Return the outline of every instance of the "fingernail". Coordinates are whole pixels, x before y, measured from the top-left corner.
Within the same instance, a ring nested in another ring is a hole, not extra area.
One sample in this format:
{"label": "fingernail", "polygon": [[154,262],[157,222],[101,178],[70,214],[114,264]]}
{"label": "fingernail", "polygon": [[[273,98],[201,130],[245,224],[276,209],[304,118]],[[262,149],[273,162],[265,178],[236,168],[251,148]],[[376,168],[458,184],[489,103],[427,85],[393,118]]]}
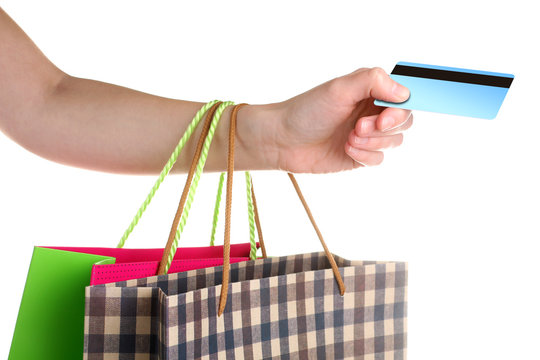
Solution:
{"label": "fingernail", "polygon": [[[359,150],[349,145],[348,146],[348,151],[353,154],[358,154],[359,152]],[[355,159],[351,156],[349,155],[350,158],[357,163],[361,164],[364,168],[367,165]]]}
{"label": "fingernail", "polygon": [[355,144],[360,145],[366,144],[369,140],[369,138],[365,137],[358,137],[356,136],[354,140],[355,142]]}
{"label": "fingernail", "polygon": [[381,129],[382,131],[386,131],[390,129],[394,126],[395,122],[395,120],[391,117],[386,117],[382,119]]}
{"label": "fingernail", "polygon": [[[396,124],[393,124],[395,125],[391,127],[383,130],[383,132],[385,132],[393,130],[403,125],[412,115],[412,113],[410,113],[406,120]],[[384,124],[384,121],[383,122]]]}
{"label": "fingernail", "polygon": [[352,160],[364,167],[367,167],[367,165],[361,162],[354,159]]}
{"label": "fingernail", "polygon": [[393,94],[404,101],[409,98],[409,91],[407,88],[396,82],[395,82],[392,90]]}

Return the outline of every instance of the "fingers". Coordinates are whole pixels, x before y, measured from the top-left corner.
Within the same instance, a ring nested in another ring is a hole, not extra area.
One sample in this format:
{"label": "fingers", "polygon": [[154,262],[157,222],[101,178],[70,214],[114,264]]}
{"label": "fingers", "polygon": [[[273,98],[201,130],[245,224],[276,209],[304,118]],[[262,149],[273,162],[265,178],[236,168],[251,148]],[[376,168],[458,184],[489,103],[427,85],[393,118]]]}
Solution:
{"label": "fingers", "polygon": [[392,80],[386,72],[380,68],[360,69],[339,79],[344,87],[337,90],[342,91],[350,94],[355,97],[354,101],[360,101],[371,97],[380,100],[399,103],[407,100],[409,96],[409,89]]}
{"label": "fingers", "polygon": [[411,111],[403,109],[395,108],[385,108],[378,117],[376,121],[376,128],[383,132],[387,132],[402,125],[402,124],[408,120],[411,115]]}
{"label": "fingers", "polygon": [[[413,118],[411,111],[399,109],[393,109],[387,108],[381,114],[368,116],[361,118],[350,133],[345,148],[345,153],[361,166],[371,166],[378,165],[384,160],[384,155],[380,150],[396,147],[401,145],[403,141],[403,136],[402,132],[412,126]],[[384,120],[387,116],[393,118],[393,123]]]}
{"label": "fingers", "polygon": [[403,134],[396,134],[387,136],[377,137],[360,137],[356,135],[354,131],[352,131],[349,136],[349,144],[355,148],[365,150],[369,150],[371,151],[387,149],[396,147],[402,144],[403,140]]}
{"label": "fingers", "polygon": [[355,162],[360,164],[364,166],[375,166],[381,164],[384,158],[384,154],[379,151],[370,151],[356,148],[352,146],[347,143],[345,146],[345,151],[348,156],[352,158]]}
{"label": "fingers", "polygon": [[[413,117],[411,112],[407,110],[391,108],[386,108],[381,114],[363,117],[359,119],[355,125],[354,131],[357,137],[373,137],[386,136],[399,133],[411,127],[413,122]],[[390,121],[386,120],[390,117]]]}
{"label": "fingers", "polygon": [[[358,164],[366,166],[378,165],[383,161],[384,155],[380,150],[399,146],[404,141],[401,132],[409,128],[412,124],[412,116],[411,111],[397,108],[381,108],[375,112],[363,112],[364,115],[373,114],[368,116],[361,117],[356,123],[354,128],[349,135],[348,141],[345,145],[345,153]],[[330,82],[330,95],[334,95],[341,100],[345,96],[348,101],[354,104],[370,98],[399,103],[407,100],[410,94],[408,89],[393,80],[380,67],[370,69],[361,69]]]}

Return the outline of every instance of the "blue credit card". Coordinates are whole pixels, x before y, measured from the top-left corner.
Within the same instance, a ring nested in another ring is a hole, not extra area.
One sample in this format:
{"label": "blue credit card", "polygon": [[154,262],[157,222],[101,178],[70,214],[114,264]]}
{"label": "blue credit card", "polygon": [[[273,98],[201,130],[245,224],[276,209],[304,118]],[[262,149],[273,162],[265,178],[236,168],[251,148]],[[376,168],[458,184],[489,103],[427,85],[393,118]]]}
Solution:
{"label": "blue credit card", "polygon": [[498,112],[513,80],[515,75],[476,70],[403,62],[398,62],[390,75],[392,79],[408,88],[411,94],[407,101],[400,103],[395,103],[375,100],[374,104],[380,106],[417,110],[464,116],[487,119],[494,119]]}

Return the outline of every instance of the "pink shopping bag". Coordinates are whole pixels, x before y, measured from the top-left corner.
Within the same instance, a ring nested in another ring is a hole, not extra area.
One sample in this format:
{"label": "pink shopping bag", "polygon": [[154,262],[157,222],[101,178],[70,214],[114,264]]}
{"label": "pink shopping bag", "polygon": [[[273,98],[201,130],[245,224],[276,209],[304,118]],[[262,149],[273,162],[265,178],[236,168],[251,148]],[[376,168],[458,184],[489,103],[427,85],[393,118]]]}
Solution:
{"label": "pink shopping bag", "polygon": [[[139,249],[80,247],[45,247],[52,249],[103,256],[114,258],[114,263],[107,261],[99,262],[93,265],[90,276],[90,285],[95,285],[135,279],[152,276],[156,274],[164,249]],[[182,247],[175,255],[169,273],[173,273],[223,265],[223,246],[216,245],[203,247]],[[250,260],[251,243],[242,243],[240,244],[231,244],[231,263]]]}

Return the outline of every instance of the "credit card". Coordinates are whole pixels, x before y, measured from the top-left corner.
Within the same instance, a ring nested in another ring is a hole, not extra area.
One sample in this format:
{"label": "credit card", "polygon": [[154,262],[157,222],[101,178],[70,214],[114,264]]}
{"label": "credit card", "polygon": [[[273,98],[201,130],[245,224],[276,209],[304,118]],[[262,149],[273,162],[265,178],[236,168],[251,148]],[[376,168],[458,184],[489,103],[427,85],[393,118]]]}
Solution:
{"label": "credit card", "polygon": [[390,78],[410,89],[410,97],[406,102],[396,103],[375,100],[375,105],[381,106],[433,112],[487,119],[494,119],[498,112],[513,80],[515,75],[509,74],[467,69],[403,62],[398,62],[391,73]]}

